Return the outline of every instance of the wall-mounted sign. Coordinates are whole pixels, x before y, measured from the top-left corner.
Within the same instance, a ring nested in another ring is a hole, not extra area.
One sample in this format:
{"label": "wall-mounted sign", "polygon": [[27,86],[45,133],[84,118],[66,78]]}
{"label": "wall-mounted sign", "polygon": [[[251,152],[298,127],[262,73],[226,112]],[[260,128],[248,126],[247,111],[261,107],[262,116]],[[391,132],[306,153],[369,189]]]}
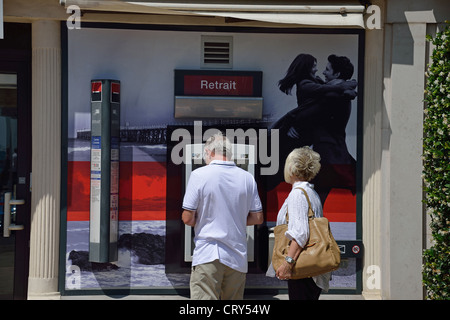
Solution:
{"label": "wall-mounted sign", "polygon": [[243,118],[260,119],[262,116],[262,72],[256,71],[234,71],[192,70],[175,70],[175,118]]}
{"label": "wall-mounted sign", "polygon": [[252,76],[222,76],[210,75],[212,76],[204,75],[184,75],[184,94],[188,95],[211,96],[209,95],[218,96],[253,96],[253,84],[254,80]]}

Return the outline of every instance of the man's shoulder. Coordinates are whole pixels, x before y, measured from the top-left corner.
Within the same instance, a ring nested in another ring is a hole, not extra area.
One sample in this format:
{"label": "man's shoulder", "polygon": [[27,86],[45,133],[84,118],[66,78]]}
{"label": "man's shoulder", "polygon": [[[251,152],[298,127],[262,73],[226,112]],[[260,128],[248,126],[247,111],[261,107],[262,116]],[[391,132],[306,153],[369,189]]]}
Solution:
{"label": "man's shoulder", "polygon": [[204,166],[197,168],[191,172],[191,175],[196,176],[201,176],[206,172],[210,170],[209,166],[205,165],[207,166]]}
{"label": "man's shoulder", "polygon": [[211,176],[211,174],[213,174],[219,170],[222,170],[221,166],[211,165],[206,165],[197,168],[191,172],[191,177],[192,175],[195,176],[197,178],[207,178]]}
{"label": "man's shoulder", "polygon": [[245,179],[243,180],[247,182],[246,183],[250,182],[254,184],[256,184],[256,182],[254,176],[249,172],[239,167],[236,167],[236,171],[235,173],[241,177],[243,177],[240,179]]}

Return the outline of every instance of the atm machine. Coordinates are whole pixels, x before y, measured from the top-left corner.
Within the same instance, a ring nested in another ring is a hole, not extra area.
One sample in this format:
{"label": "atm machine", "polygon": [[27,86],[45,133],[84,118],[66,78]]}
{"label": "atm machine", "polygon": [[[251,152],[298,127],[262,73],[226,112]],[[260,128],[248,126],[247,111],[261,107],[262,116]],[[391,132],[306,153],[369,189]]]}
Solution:
{"label": "atm machine", "polygon": [[[256,163],[255,158],[255,146],[243,144],[232,144],[233,151],[233,155],[232,159],[236,164],[239,167],[247,171],[255,177],[255,167]],[[186,144],[185,165],[185,174],[184,178],[186,188],[191,172],[196,169],[205,165],[206,165],[203,159],[203,154],[204,144]],[[194,248],[194,230],[192,227],[185,225],[184,234],[184,262],[191,262]],[[251,262],[255,261],[255,226],[247,226],[247,249],[248,261]]]}
{"label": "atm machine", "polygon": [[[167,130],[167,136],[171,138],[172,132],[181,128],[188,130],[192,135],[192,140],[187,141],[182,155],[183,163],[174,163],[170,156],[172,151],[180,141],[167,140],[167,178],[166,187],[167,193],[166,206],[165,273],[190,273],[191,269],[192,256],[194,248],[194,228],[185,225],[181,220],[182,208],[182,203],[189,178],[193,170],[205,165],[203,158],[204,141],[200,140],[204,137],[195,137],[193,126],[176,126],[168,125]],[[268,230],[265,222],[261,225],[247,227],[248,261],[249,273],[262,273],[267,271],[268,235]],[[259,174],[259,166],[257,162],[256,147],[247,141],[231,141],[233,145],[233,161],[241,168],[249,172],[255,177],[263,206],[265,209],[265,200],[264,193],[260,194],[264,187],[259,185],[261,181]],[[224,132],[228,128],[233,129],[234,125],[224,125],[204,126],[201,134],[212,128]],[[240,125],[235,128],[241,128],[244,126]]]}

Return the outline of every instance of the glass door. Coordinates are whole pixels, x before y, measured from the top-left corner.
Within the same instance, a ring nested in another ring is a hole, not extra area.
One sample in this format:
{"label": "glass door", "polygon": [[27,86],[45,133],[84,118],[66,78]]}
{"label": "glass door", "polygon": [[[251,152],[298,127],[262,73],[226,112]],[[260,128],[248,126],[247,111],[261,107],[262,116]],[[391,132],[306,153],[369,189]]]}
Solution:
{"label": "glass door", "polygon": [[30,182],[31,160],[31,115],[29,81],[29,74],[25,64],[18,62],[0,62],[0,300],[19,299],[26,299],[27,293],[29,250],[30,205],[31,197]]}
{"label": "glass door", "polygon": [[[11,73],[0,73],[0,206],[0,229],[2,236],[0,239],[0,299],[13,299],[14,280],[15,236],[15,232],[10,232],[8,224],[15,224],[16,216],[16,205],[10,206],[10,199],[16,199],[17,161],[17,74]],[[5,207],[8,212],[5,216]],[[5,228],[5,221],[7,225]]]}

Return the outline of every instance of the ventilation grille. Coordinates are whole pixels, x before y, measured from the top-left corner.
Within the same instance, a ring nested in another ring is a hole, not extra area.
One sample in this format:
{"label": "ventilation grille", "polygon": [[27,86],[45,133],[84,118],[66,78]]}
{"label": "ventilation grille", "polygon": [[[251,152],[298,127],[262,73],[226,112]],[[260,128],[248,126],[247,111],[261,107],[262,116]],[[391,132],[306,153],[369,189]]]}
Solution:
{"label": "ventilation grille", "polygon": [[219,37],[203,36],[202,39],[202,66],[212,68],[232,68],[232,37]]}

